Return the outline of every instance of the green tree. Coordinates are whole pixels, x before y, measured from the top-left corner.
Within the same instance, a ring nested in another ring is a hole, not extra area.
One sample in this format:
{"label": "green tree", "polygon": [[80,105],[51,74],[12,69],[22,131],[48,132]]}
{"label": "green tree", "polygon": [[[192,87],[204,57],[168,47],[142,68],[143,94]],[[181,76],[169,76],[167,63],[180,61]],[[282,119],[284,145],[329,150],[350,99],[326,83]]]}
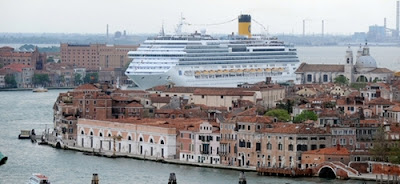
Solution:
{"label": "green tree", "polygon": [[344,76],[342,75],[340,75],[335,78],[334,79],[334,83],[342,85],[347,85],[349,84],[349,80]]}
{"label": "green tree", "polygon": [[50,82],[50,80],[48,74],[34,74],[33,78],[32,79],[33,84],[38,85],[46,86],[46,84]]}
{"label": "green tree", "polygon": [[385,133],[384,128],[383,126],[379,127],[374,136],[373,148],[369,151],[373,154],[376,161],[387,161],[387,158],[390,152],[390,149],[388,145]]}
{"label": "green tree", "polygon": [[77,73],[75,73],[74,80],[75,86],[77,86],[83,83],[81,74]]}
{"label": "green tree", "polygon": [[283,121],[287,122],[290,121],[290,116],[288,112],[286,110],[282,109],[271,109],[273,110],[269,110],[265,115],[267,116],[276,117],[279,121]]}
{"label": "green tree", "polygon": [[49,63],[50,62],[54,62],[54,58],[52,57],[48,57],[50,58],[47,58],[46,62]]}
{"label": "green tree", "polygon": [[14,88],[18,87],[17,86],[17,83],[15,79],[15,76],[11,74],[7,74],[5,77],[5,82],[7,87]]}
{"label": "green tree", "polygon": [[83,80],[84,83],[97,83],[98,81],[98,73],[87,73]]}
{"label": "green tree", "polygon": [[316,121],[318,118],[317,114],[315,112],[311,111],[304,110],[306,111],[302,111],[301,113],[294,117],[294,118],[293,122],[295,123],[299,123],[303,122],[307,120],[312,120]]}
{"label": "green tree", "polygon": [[[389,162],[395,164],[400,164],[400,148],[397,146],[392,146],[390,149],[390,151]],[[394,145],[397,145],[400,143],[398,141],[397,144]]]}
{"label": "green tree", "polygon": [[0,69],[3,68],[3,64],[0,64]]}

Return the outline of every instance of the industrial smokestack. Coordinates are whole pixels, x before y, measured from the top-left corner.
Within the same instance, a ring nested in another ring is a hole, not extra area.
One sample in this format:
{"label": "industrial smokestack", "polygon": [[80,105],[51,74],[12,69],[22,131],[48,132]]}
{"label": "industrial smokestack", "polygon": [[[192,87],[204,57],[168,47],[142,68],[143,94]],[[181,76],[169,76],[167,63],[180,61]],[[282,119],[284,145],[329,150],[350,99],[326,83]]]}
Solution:
{"label": "industrial smokestack", "polygon": [[305,35],[305,20],[303,20],[303,38]]}
{"label": "industrial smokestack", "polygon": [[107,23],[106,28],[106,35],[108,41],[109,35],[109,25]]}
{"label": "industrial smokestack", "polygon": [[249,38],[251,38],[251,17],[252,16],[248,15],[241,14],[238,19],[238,31],[239,35],[246,36]]}
{"label": "industrial smokestack", "polygon": [[399,27],[400,21],[399,23],[400,19],[399,21],[400,17],[400,11],[399,13],[400,6],[399,8],[400,4],[400,1],[397,1],[397,7],[396,11],[397,9],[396,14],[396,37],[400,36],[399,35]]}
{"label": "industrial smokestack", "polygon": [[386,32],[387,24],[387,20],[385,16],[384,21],[384,28]]}
{"label": "industrial smokestack", "polygon": [[322,37],[324,37],[324,20],[322,20]]}

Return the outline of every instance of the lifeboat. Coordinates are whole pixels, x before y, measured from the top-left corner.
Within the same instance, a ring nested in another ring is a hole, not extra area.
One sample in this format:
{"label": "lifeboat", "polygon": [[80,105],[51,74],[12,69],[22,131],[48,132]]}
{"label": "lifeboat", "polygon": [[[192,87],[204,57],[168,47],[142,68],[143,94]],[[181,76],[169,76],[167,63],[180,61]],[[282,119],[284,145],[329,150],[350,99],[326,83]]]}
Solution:
{"label": "lifeboat", "polygon": [[278,70],[279,72],[283,72],[284,70],[284,68],[279,68]]}
{"label": "lifeboat", "polygon": [[243,72],[250,72],[250,69],[244,69]]}
{"label": "lifeboat", "polygon": [[221,70],[217,70],[216,73],[219,74],[223,74],[223,71]]}
{"label": "lifeboat", "polygon": [[212,75],[216,73],[214,70],[209,70],[208,73]]}
{"label": "lifeboat", "polygon": [[262,70],[264,69],[258,68],[257,71],[258,72],[260,73],[264,71]]}
{"label": "lifeboat", "polygon": [[224,74],[228,73],[230,72],[226,69],[222,71]]}
{"label": "lifeboat", "polygon": [[195,71],[195,75],[200,75],[202,73],[199,71]]}
{"label": "lifeboat", "polygon": [[251,73],[255,73],[257,71],[255,69],[251,69],[250,71]]}
{"label": "lifeboat", "polygon": [[271,69],[270,68],[266,68],[265,71],[267,72],[271,72]]}
{"label": "lifeboat", "polygon": [[210,73],[206,70],[204,70],[203,69],[202,74],[207,75]]}

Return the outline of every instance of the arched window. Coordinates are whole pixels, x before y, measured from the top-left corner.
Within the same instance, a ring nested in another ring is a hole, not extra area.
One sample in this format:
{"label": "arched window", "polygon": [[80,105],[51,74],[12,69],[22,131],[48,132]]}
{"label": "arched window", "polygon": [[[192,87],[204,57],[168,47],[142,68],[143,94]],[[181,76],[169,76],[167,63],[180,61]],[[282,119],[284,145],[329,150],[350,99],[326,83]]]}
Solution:
{"label": "arched window", "polygon": [[272,148],[272,144],[268,143],[267,144],[267,150],[271,150]]}
{"label": "arched window", "polygon": [[132,140],[130,135],[129,137],[128,135],[128,140]]}
{"label": "arched window", "polygon": [[84,135],[84,131],[82,129],[81,134]]}
{"label": "arched window", "polygon": [[297,146],[297,151],[301,151],[301,145],[299,143]]}
{"label": "arched window", "polygon": [[111,137],[111,134],[109,132],[108,137]]}
{"label": "arched window", "polygon": [[93,136],[93,132],[90,132],[90,135]]}
{"label": "arched window", "polygon": [[100,132],[99,135],[101,137],[104,135]]}
{"label": "arched window", "polygon": [[151,137],[150,142],[151,143],[153,143],[153,139]]}
{"label": "arched window", "polygon": [[161,139],[160,144],[164,144],[164,141],[162,140]]}
{"label": "arched window", "polygon": [[139,139],[140,142],[143,142],[143,138],[141,136]]}
{"label": "arched window", "polygon": [[289,144],[288,149],[289,151],[293,151],[293,145],[291,144]]}

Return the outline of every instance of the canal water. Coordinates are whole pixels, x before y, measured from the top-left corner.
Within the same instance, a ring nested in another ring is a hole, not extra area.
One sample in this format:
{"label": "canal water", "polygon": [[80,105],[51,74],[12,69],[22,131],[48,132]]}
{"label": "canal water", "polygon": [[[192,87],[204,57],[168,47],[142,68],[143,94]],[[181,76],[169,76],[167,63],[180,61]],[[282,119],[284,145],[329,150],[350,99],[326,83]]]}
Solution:
{"label": "canal water", "polygon": [[[16,184],[25,183],[33,173],[42,173],[48,176],[53,184],[89,184],[93,173],[99,173],[100,184],[129,183],[167,183],[170,172],[176,173],[178,183],[185,184],[197,184],[214,183],[229,184],[238,183],[239,172],[235,171],[166,164],[140,160],[120,158],[114,159],[101,157],[87,156],[79,152],[55,149],[51,147],[33,144],[28,140],[18,140],[17,137],[21,129],[35,129],[37,133],[52,127],[53,113],[52,108],[58,94],[65,90],[51,90],[46,93],[34,93],[30,91],[0,92],[0,151],[9,158],[6,164],[0,167],[0,184]],[[342,62],[344,55],[345,47],[303,47],[298,49],[301,60],[313,63],[329,63]],[[318,178],[291,178],[258,176],[254,173],[246,173],[247,183],[264,184],[309,183],[346,183],[350,184],[363,183],[362,181],[349,180],[345,181],[339,180],[330,180]],[[390,47],[385,50],[379,47],[375,50],[371,50],[380,65],[393,69],[398,66],[400,47]]]}

